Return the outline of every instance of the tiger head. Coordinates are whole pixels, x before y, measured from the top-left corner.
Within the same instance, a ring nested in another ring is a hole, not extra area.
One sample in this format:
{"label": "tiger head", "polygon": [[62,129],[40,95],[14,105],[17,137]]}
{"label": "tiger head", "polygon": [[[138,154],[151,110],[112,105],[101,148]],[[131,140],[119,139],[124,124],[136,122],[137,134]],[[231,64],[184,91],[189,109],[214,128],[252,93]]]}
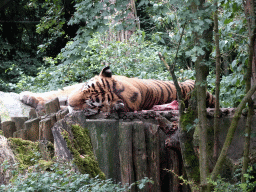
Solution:
{"label": "tiger head", "polygon": [[68,102],[69,111],[71,112],[74,110],[85,110],[90,111],[94,113],[97,113],[101,111],[105,112],[109,112],[114,109],[115,110],[121,109],[124,105],[122,101],[115,92],[122,89],[122,85],[112,77],[112,72],[108,66],[103,69],[99,75],[94,77],[80,87],[69,95]]}

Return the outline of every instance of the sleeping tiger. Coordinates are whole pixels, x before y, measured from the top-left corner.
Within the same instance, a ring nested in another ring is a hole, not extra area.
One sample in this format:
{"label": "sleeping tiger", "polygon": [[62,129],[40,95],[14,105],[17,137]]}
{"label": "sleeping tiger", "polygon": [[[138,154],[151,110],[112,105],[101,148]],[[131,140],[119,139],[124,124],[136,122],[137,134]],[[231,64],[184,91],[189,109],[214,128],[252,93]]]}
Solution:
{"label": "sleeping tiger", "polygon": [[[22,102],[31,106],[38,110],[42,110],[44,106],[44,103],[56,97],[68,96],[68,103],[69,111],[78,110],[89,110],[96,113],[103,112],[110,112],[113,110],[130,111],[128,112],[151,109],[154,105],[158,105],[172,102],[173,100],[177,100],[177,93],[173,81],[148,80],[146,79],[130,78],[123,76],[113,75],[109,67],[108,66],[103,69],[99,75],[89,80],[88,82],[66,87],[62,90],[43,93],[35,93],[25,92],[21,93],[20,98]],[[193,80],[188,80],[179,84],[181,88],[183,99],[187,102],[190,97],[190,91],[193,90],[195,83]],[[209,93],[207,91],[207,107],[214,107],[215,101],[214,97]]]}

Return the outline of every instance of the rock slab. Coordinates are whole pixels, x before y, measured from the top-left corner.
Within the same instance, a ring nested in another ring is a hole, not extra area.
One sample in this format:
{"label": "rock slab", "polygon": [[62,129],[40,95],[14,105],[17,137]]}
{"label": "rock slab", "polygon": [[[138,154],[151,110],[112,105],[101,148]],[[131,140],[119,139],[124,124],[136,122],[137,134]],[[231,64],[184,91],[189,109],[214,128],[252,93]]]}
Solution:
{"label": "rock slab", "polygon": [[[0,185],[5,184],[7,184],[10,179],[12,175],[13,165],[17,162],[13,153],[9,145],[8,146],[7,138],[1,135],[0,136],[0,172]],[[10,167],[8,169],[4,170],[5,165]]]}
{"label": "rock slab", "polygon": [[2,122],[11,120],[11,117],[28,117],[31,109],[33,109],[32,108],[22,103],[19,99],[19,94],[15,93],[9,93],[1,92],[0,90],[0,112],[1,120]]}

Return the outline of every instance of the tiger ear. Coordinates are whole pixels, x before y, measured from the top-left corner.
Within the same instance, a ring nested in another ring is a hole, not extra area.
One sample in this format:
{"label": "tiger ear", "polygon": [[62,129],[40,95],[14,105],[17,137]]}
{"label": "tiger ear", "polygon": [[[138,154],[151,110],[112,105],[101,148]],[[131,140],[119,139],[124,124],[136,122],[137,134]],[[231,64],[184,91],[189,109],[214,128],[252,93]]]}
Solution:
{"label": "tiger ear", "polygon": [[107,77],[112,77],[112,73],[109,66],[108,66],[104,68],[103,68],[100,74],[100,76]]}

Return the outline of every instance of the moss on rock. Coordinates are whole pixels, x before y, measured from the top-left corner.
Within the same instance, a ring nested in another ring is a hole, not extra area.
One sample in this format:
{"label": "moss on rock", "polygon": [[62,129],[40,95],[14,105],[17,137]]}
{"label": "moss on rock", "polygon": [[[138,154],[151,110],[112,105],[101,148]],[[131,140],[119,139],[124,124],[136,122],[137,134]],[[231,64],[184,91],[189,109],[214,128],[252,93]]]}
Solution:
{"label": "moss on rock", "polygon": [[99,165],[94,155],[88,130],[78,125],[72,125],[72,128],[73,138],[71,142],[70,136],[68,132],[64,130],[62,134],[66,142],[69,149],[73,155],[73,161],[76,165],[81,173],[84,174],[88,174],[92,177],[96,177],[98,174],[100,179],[105,179],[105,174],[100,170]]}
{"label": "moss on rock", "polygon": [[40,143],[38,142],[34,142],[27,140],[23,140],[20,138],[8,138],[8,142],[13,152],[19,163],[19,167],[22,169],[26,169],[31,166],[33,166],[38,163],[43,165],[41,166],[45,167],[47,163],[47,165],[52,163],[51,159],[52,159],[54,150],[53,148],[53,144],[50,142],[49,141],[46,147],[47,152],[51,154],[49,156],[50,158],[46,159],[50,161],[48,161],[42,160],[42,157],[40,147],[39,148]]}
{"label": "moss on rock", "polygon": [[19,166],[21,169],[25,169],[29,167],[30,166],[32,166],[39,160],[41,156],[39,152],[39,143],[26,140],[22,140],[21,138],[8,138],[8,143],[9,143],[11,148],[14,153],[15,156],[19,162]]}

